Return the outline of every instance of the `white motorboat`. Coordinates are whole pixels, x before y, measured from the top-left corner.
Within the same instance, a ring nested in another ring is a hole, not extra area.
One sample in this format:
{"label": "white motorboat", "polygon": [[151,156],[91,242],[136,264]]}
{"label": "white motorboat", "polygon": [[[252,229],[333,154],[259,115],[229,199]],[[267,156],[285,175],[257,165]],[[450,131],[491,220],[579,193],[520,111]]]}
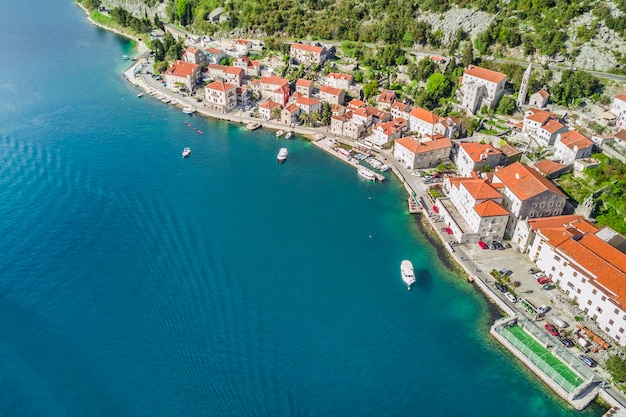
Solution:
{"label": "white motorboat", "polygon": [[286,136],[285,134],[285,139],[290,139],[292,136],[292,132],[287,132]]}
{"label": "white motorboat", "polygon": [[284,131],[280,130],[276,132],[276,136],[277,138],[282,136],[284,135]]}
{"label": "white motorboat", "polygon": [[196,112],[197,111],[193,108],[189,107],[184,107],[182,110],[184,114],[186,114],[190,115]]}
{"label": "white motorboat", "polygon": [[143,93],[138,93],[137,96],[137,98],[139,98],[143,97]]}
{"label": "white motorboat", "polygon": [[188,147],[185,147],[182,153],[182,158],[185,158],[190,155],[191,151],[192,150]]}
{"label": "white motorboat", "polygon": [[374,172],[369,169],[362,166],[359,166],[358,170],[357,170],[359,175],[363,178],[370,181],[374,181],[376,180],[376,176]]}
{"label": "white motorboat", "polygon": [[287,159],[288,152],[287,148],[281,148],[277,156],[278,163],[281,164]]}
{"label": "white motorboat", "polygon": [[411,286],[416,280],[414,272],[413,264],[408,260],[403,260],[401,263],[401,273],[402,279],[407,286],[410,292]]}

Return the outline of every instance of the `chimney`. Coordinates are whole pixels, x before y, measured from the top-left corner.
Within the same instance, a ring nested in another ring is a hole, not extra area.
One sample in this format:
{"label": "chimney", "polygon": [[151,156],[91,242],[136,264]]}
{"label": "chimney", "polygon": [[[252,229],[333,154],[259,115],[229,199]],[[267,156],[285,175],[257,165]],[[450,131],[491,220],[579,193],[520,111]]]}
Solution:
{"label": "chimney", "polygon": [[519,179],[521,178],[519,173],[515,173],[515,177],[517,180],[521,180]]}

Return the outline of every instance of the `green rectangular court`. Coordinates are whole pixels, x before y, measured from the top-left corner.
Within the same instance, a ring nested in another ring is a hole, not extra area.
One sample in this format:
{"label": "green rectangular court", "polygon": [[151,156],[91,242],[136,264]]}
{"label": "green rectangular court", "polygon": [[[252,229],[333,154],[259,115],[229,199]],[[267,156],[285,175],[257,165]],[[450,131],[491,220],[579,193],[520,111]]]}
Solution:
{"label": "green rectangular court", "polygon": [[504,331],[508,331],[538,356],[567,381],[576,387],[582,384],[585,381],[580,377],[566,365],[553,355],[543,346],[536,341],[532,336],[527,333],[518,325],[515,325],[502,330]]}

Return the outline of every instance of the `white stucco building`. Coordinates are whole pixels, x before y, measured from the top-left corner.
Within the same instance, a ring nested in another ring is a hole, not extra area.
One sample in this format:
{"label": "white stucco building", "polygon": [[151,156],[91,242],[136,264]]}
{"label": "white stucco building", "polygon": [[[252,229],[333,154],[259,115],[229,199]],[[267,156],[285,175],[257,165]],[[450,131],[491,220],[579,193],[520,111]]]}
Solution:
{"label": "white stucco building", "polygon": [[507,157],[498,149],[488,144],[484,144],[479,142],[468,142],[459,144],[459,149],[456,161],[457,170],[461,176],[467,177],[471,176],[473,171],[482,171],[486,169],[492,170],[503,163]]}
{"label": "white stucco building", "polygon": [[462,83],[460,91],[463,96],[462,105],[466,110],[473,114],[484,105],[491,109],[494,109],[503,95],[507,77],[505,74],[479,67],[471,65],[463,72]]}
{"label": "white stucco building", "polygon": [[614,99],[611,107],[611,111],[616,117],[616,126],[622,129],[626,129],[626,94],[618,94]]}

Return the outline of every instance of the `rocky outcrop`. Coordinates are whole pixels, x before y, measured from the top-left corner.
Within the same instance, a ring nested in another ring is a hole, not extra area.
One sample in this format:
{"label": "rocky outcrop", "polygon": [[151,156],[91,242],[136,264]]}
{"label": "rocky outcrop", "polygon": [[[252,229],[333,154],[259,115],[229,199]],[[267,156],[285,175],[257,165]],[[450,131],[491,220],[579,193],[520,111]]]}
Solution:
{"label": "rocky outcrop", "polygon": [[[174,0],[155,0],[152,2],[147,2],[143,0],[104,0],[101,5],[110,8],[120,7],[132,13],[135,17],[142,18],[146,16],[152,20],[156,14],[161,20],[165,20],[166,16],[166,8]],[[151,6],[148,6],[152,3],[155,3]]]}
{"label": "rocky outcrop", "polygon": [[469,9],[464,9],[452,8],[444,13],[433,13],[421,14],[417,20],[429,23],[434,30],[441,30],[443,33],[443,42],[445,46],[456,34],[458,28],[462,28],[472,39],[487,28],[491,22],[494,16],[485,12]]}

